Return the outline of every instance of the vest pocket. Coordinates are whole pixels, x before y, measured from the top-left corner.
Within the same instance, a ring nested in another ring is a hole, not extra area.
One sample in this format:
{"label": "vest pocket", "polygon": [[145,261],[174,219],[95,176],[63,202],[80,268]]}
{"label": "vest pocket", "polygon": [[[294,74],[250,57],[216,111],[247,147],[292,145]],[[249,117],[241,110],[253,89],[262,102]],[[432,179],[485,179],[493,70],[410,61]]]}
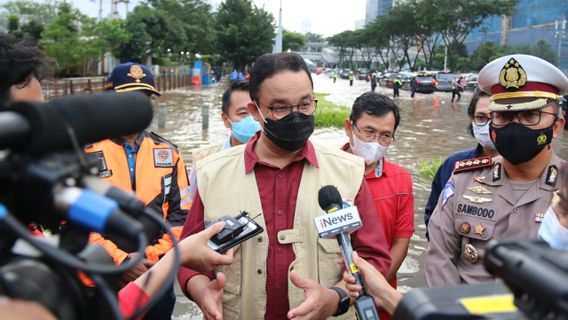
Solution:
{"label": "vest pocket", "polygon": [[228,320],[236,320],[240,319],[240,311],[238,305],[239,304],[235,304],[231,301],[230,303],[225,302],[226,294],[224,295],[223,308],[223,319]]}
{"label": "vest pocket", "polygon": [[325,287],[330,287],[334,285],[339,281],[341,274],[342,266],[336,263],[336,260],[342,258],[340,249],[336,239],[328,239],[320,238],[318,241],[318,263],[319,283]]}
{"label": "vest pocket", "polygon": [[227,279],[224,290],[227,294],[228,293],[235,295],[240,295],[241,291],[242,254],[241,246],[240,244],[235,247],[235,251],[233,256],[235,261],[230,265],[220,267],[219,270],[225,274]]}

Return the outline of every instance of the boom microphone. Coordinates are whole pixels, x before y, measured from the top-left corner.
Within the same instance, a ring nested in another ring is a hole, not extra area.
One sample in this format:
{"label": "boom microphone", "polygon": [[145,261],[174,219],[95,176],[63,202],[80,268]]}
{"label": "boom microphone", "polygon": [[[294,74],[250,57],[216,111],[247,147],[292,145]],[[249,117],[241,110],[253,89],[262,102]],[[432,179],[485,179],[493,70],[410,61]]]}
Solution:
{"label": "boom microphone", "polygon": [[[104,93],[85,96],[76,96],[57,99],[45,104],[29,103],[18,103],[0,112],[0,149],[10,149],[37,155],[52,151],[66,150],[72,148],[74,137],[79,145],[96,142],[104,139],[118,137],[142,131],[151,123],[153,110],[150,100],[145,94],[137,92],[129,92],[125,93]],[[71,135],[70,130],[74,133],[75,137]]]}
{"label": "boom microphone", "polygon": [[[365,294],[364,287],[364,282],[359,270],[352,260],[353,249],[350,240],[349,233],[354,231],[362,225],[358,212],[355,207],[348,207],[344,209],[343,200],[337,188],[332,185],[326,185],[319,190],[318,195],[318,202],[320,207],[329,215],[334,215],[334,217],[328,220],[321,217],[316,218],[316,225],[321,235],[334,234],[339,244],[341,250],[345,265],[349,273],[354,276],[357,284],[361,286],[361,293],[355,303],[358,319],[363,320],[378,320],[379,318],[374,301],[371,297]],[[320,229],[320,226],[328,224],[337,226],[333,227]],[[334,230],[340,230],[339,234]],[[318,225],[318,219],[320,222],[319,227]]]}

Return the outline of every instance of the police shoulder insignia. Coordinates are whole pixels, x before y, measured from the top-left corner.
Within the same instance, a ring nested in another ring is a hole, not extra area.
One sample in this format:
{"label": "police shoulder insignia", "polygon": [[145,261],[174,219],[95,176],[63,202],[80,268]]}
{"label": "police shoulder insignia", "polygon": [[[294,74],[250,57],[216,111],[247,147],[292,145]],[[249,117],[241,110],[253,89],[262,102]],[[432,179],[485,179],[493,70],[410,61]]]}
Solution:
{"label": "police shoulder insignia", "polygon": [[550,186],[555,187],[558,174],[558,170],[556,166],[554,165],[552,165],[548,167],[546,179],[545,183]]}
{"label": "police shoulder insignia", "polygon": [[454,173],[458,173],[472,170],[480,168],[487,167],[492,165],[492,158],[490,157],[480,157],[478,158],[466,159],[458,161],[455,162],[454,167]]}
{"label": "police shoulder insignia", "polygon": [[527,78],[526,72],[519,63],[512,57],[503,67],[499,75],[499,83],[507,89],[518,89],[526,84]]}
{"label": "police shoulder insignia", "polygon": [[501,172],[502,164],[498,162],[496,162],[492,170],[492,180],[493,182],[497,181],[501,179]]}

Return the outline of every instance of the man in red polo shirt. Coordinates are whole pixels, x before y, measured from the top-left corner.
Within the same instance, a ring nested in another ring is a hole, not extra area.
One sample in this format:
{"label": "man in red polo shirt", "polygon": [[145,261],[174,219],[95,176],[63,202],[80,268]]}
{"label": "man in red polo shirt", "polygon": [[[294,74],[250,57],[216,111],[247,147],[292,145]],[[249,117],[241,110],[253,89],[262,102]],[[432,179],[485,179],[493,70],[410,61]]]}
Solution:
{"label": "man in red polo shirt", "polygon": [[[373,197],[379,220],[390,250],[391,264],[386,278],[395,289],[396,287],[396,274],[406,256],[410,239],[414,231],[414,201],[411,176],[405,169],[390,162],[385,159],[385,154],[394,139],[395,133],[400,121],[400,114],[399,109],[391,99],[383,95],[372,92],[367,92],[358,97],[353,105],[349,120],[346,120],[345,130],[350,142],[343,146],[343,150],[362,157],[365,162],[365,178]],[[380,319],[389,319],[387,314],[382,311]]]}
{"label": "man in red polo shirt", "polygon": [[[324,185],[331,184],[337,186],[343,197],[355,199],[364,226],[351,234],[353,248],[365,259],[386,275],[390,265],[387,244],[382,232],[376,232],[380,227],[364,175],[364,165],[362,159],[329,147],[313,144],[308,139],[314,131],[314,116],[317,105],[310,73],[303,59],[295,53],[265,54],[257,59],[251,72],[249,113],[260,123],[262,130],[245,145],[237,146],[205,158],[197,164],[198,189],[182,234],[182,238],[202,230],[206,221],[214,220],[223,215],[235,215],[244,210],[250,213],[264,229],[263,233],[235,247],[234,263],[216,274],[216,278],[185,268],[179,269],[178,278],[183,292],[198,304],[207,319],[285,319],[290,318],[323,319],[335,315],[343,319],[353,319],[355,315],[341,278],[342,268],[335,262],[341,255],[336,239],[319,239],[313,218],[323,213],[317,201],[319,189]],[[298,280],[298,276],[318,281],[307,284]],[[305,292],[309,292],[312,299],[305,299]]]}

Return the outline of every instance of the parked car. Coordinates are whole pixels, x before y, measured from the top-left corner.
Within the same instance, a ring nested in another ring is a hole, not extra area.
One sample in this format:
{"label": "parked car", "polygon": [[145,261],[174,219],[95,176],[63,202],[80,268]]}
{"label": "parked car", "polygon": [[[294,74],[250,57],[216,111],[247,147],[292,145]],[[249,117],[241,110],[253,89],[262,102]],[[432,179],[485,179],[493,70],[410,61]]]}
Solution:
{"label": "parked car", "polygon": [[391,72],[389,73],[385,73],[383,77],[381,78],[379,82],[379,86],[382,86],[388,88],[392,88],[393,86],[394,80],[397,78],[398,74],[399,73],[395,73]]}
{"label": "parked car", "polygon": [[399,73],[400,77],[401,77],[402,87],[403,90],[410,90],[410,79],[413,77],[415,77],[419,74],[416,72],[407,71],[403,71]]}
{"label": "parked car", "polygon": [[349,69],[342,69],[339,75],[340,77],[340,78],[344,79],[348,79],[349,75],[351,72],[351,70]]}
{"label": "parked car", "polygon": [[452,91],[452,82],[455,77],[456,79],[456,75],[452,73],[446,72],[439,72],[433,76],[436,82],[436,90],[439,91],[443,91],[448,92]]}
{"label": "parked car", "polygon": [[367,68],[361,68],[357,69],[357,79],[360,80],[368,80],[368,74],[369,72]]}
{"label": "parked car", "polygon": [[433,93],[436,89],[435,80],[431,75],[425,74],[420,74],[416,77],[417,91],[417,92],[424,93]]}
{"label": "parked car", "polygon": [[473,91],[477,88],[478,74],[467,74],[466,77],[467,83],[464,89],[464,90],[468,90]]}

